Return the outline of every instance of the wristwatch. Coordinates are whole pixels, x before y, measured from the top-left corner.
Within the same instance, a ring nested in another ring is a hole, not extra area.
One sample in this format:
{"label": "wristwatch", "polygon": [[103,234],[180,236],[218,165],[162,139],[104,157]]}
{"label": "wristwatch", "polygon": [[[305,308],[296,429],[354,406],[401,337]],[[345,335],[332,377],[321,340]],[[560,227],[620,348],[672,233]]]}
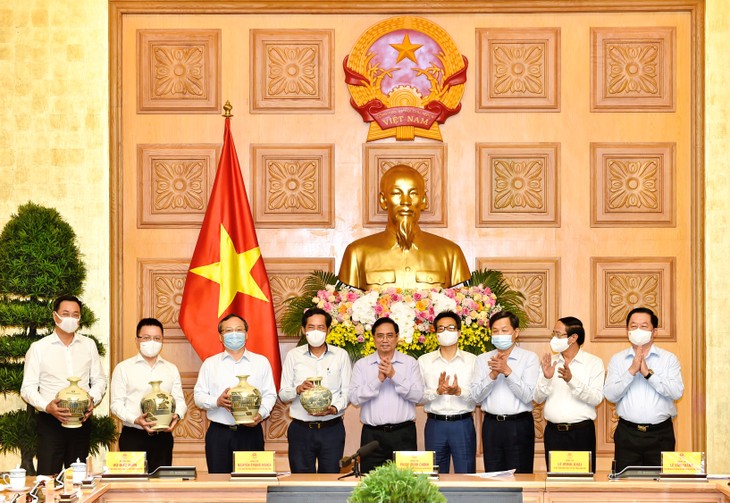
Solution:
{"label": "wristwatch", "polygon": [[649,369],[647,374],[643,377],[648,380],[651,378],[654,373],[652,369]]}

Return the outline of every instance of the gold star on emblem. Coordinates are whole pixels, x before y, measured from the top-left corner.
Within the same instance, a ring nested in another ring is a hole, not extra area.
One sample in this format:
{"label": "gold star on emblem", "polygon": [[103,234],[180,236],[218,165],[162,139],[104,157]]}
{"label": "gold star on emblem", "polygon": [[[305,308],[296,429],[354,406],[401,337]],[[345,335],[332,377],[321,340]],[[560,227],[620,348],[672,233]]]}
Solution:
{"label": "gold star on emblem", "polygon": [[417,59],[415,55],[415,51],[422,47],[422,44],[411,44],[408,33],[405,33],[403,41],[399,44],[389,44],[399,52],[396,64],[406,58],[411,59],[414,63],[418,63]]}
{"label": "gold star on emblem", "polygon": [[222,314],[232,303],[237,293],[242,293],[269,303],[269,300],[251,274],[251,271],[260,257],[261,252],[259,247],[252,248],[241,253],[237,252],[230,236],[223,225],[221,225],[220,242],[220,262],[213,263],[191,269],[191,272],[206,278],[220,285],[219,293],[218,316]]}

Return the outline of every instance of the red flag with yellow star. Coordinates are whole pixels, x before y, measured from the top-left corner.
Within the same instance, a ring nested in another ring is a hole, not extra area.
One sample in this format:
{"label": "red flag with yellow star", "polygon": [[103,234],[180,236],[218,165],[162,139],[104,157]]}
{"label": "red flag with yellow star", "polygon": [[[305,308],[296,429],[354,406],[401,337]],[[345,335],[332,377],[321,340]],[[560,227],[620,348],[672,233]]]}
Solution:
{"label": "red flag with yellow star", "polygon": [[188,271],[182,299],[179,320],[185,335],[197,353],[203,360],[224,350],[217,330],[219,320],[232,312],[245,318],[250,326],[245,347],[253,352],[266,356],[271,364],[274,378],[278,389],[281,371],[278,336],[269,282],[261,254],[234,144],[230,129],[230,118],[226,118],[222,152],[214,184],[193,256]]}

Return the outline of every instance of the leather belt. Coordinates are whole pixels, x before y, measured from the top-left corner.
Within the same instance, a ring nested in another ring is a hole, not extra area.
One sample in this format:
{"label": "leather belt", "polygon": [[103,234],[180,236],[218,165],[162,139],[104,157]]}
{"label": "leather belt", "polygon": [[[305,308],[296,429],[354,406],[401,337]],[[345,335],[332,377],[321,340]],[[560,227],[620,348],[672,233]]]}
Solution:
{"label": "leather belt", "polygon": [[454,415],[440,415],[432,413],[427,413],[427,417],[435,420],[451,422],[456,421],[463,420],[468,418],[472,418],[472,413],[470,412]]}
{"label": "leather belt", "polygon": [[653,431],[665,428],[672,425],[672,420],[671,417],[660,423],[654,424],[639,424],[628,421],[622,418],[619,418],[619,422],[633,429],[643,432]]}
{"label": "leather belt", "polygon": [[336,425],[342,423],[342,417],[338,417],[330,420],[324,421],[304,421],[292,418],[292,422],[296,423],[304,427],[309,429],[313,429],[317,430],[331,427]]}
{"label": "leather belt", "polygon": [[412,425],[416,425],[414,421],[405,421],[405,422],[394,424],[372,425],[364,425],[364,427],[381,431],[388,432],[396,431],[407,427]]}
{"label": "leather belt", "polygon": [[593,423],[593,421],[589,419],[574,423],[557,423],[547,422],[547,426],[555,429],[560,432],[567,432],[579,429],[589,428]]}
{"label": "leather belt", "polygon": [[531,411],[525,411],[517,414],[507,415],[497,415],[486,412],[483,413],[487,418],[495,420],[501,422],[521,419],[533,416]]}

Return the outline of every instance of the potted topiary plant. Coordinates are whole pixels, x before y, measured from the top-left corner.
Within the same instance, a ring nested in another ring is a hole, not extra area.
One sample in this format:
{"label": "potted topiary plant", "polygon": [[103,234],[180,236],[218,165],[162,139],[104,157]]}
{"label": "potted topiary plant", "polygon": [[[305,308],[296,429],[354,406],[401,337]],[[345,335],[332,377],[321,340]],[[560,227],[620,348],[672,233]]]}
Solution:
{"label": "potted topiary plant", "polygon": [[[63,294],[78,295],[82,293],[86,270],[76,243],[76,235],[71,227],[56,210],[28,203],[19,207],[18,213],[12,216],[0,235],[0,394],[19,394],[23,375],[23,359],[30,345],[52,331],[54,324],[50,307],[53,299]],[[31,405],[24,408],[0,414],[0,454],[19,452],[21,456],[21,466],[30,475],[35,474],[33,459],[37,451],[36,414]],[[117,438],[116,425],[110,416],[91,415],[91,454],[97,453],[102,446],[109,447]],[[96,322],[95,314],[84,305],[80,322],[80,328],[88,328]],[[100,355],[104,355],[106,349],[97,339],[85,333],[96,341]]]}
{"label": "potted topiary plant", "polygon": [[360,481],[349,498],[347,503],[446,503],[447,499],[439,490],[437,486],[423,474],[416,475],[412,470],[398,468],[395,464],[389,461],[373,470]]}

